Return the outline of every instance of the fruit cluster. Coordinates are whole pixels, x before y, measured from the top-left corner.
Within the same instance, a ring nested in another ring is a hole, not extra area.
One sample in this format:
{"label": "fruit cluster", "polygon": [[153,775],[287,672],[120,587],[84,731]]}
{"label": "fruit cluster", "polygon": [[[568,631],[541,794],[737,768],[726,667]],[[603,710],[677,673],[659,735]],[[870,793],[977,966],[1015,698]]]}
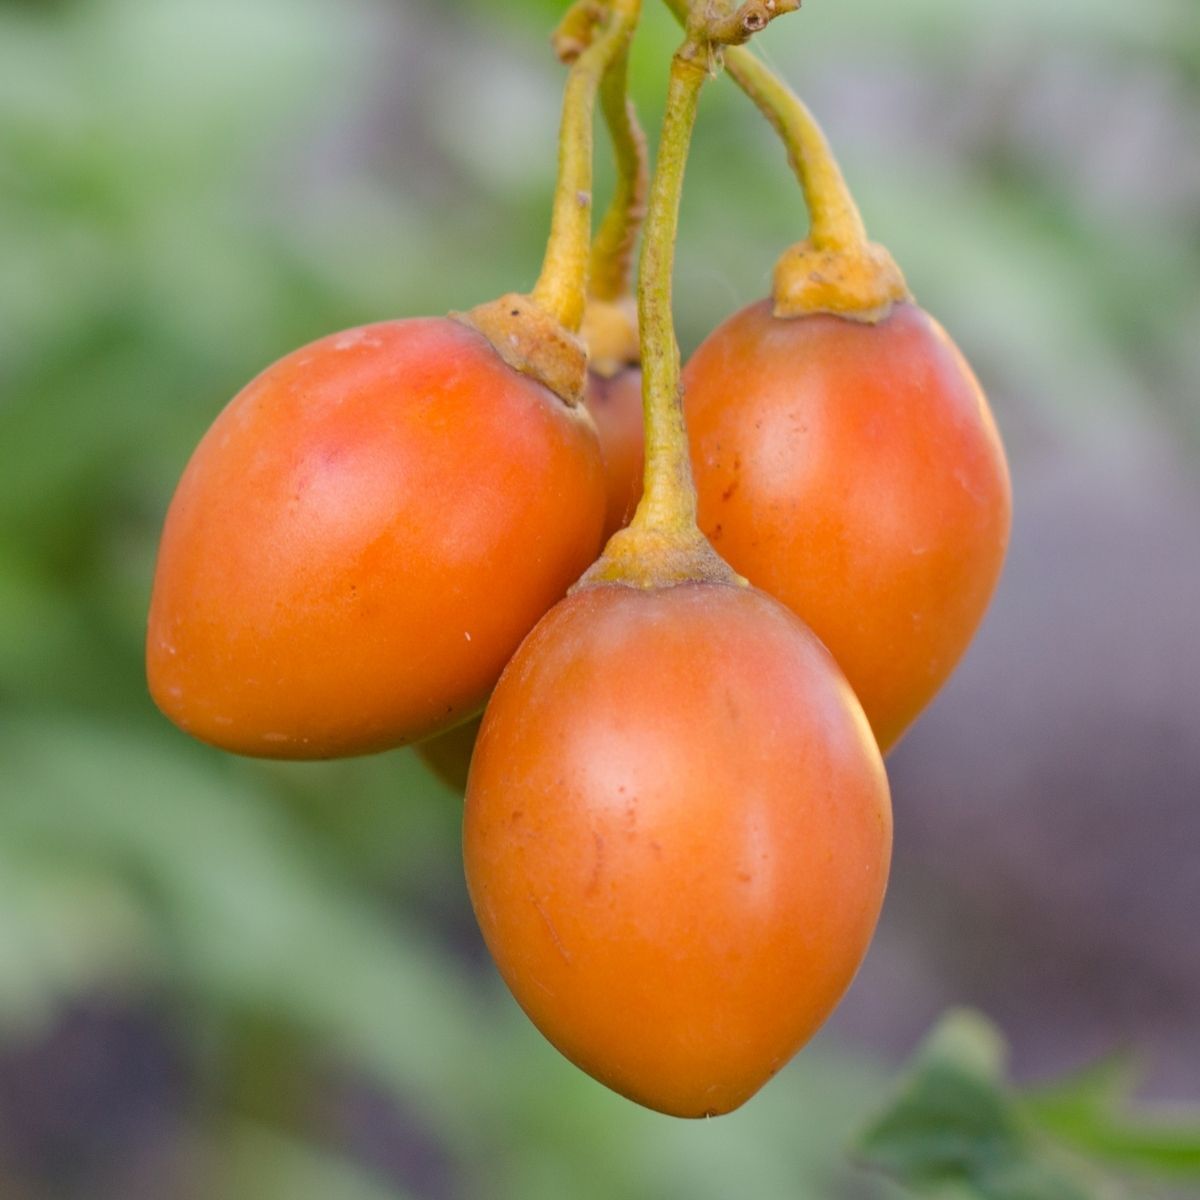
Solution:
{"label": "fruit cluster", "polygon": [[[437,771],[465,784],[464,851],[469,892],[486,941],[516,1000],[563,1054],[615,1090],[658,1110],[687,1117],[723,1113],[741,1104],[796,1052],[836,1005],[864,956],[883,901],[891,848],[891,806],[882,757],[945,681],[979,623],[1005,556],[1011,504],[1003,450],[982,392],[954,343],[912,300],[891,255],[871,242],[824,139],[805,107],[741,44],[798,0],[671,1],[687,33],[671,64],[666,112],[648,204],[645,144],[626,94],[626,66],[639,0],[579,0],[554,38],[568,71],[558,181],[546,260],[535,288],[447,317],[387,321],[335,334],[295,351],[261,373],[221,413],[191,458],[166,517],[149,616],[146,667],[155,702],[182,729],[230,752],[321,759],[415,744]],[[671,267],[686,155],[701,86],[722,64],[781,132],[809,205],[810,236],[780,259],[771,297],[731,317],[702,344],[681,374],[671,315]],[[591,238],[592,112],[599,98],[619,166],[613,206]],[[635,309],[629,268],[645,213]]]}

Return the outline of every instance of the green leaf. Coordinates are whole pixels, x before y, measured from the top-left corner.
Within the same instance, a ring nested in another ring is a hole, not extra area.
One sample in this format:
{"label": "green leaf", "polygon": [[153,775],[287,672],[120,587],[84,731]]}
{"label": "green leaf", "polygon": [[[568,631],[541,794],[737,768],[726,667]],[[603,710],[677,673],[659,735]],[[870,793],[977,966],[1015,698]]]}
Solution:
{"label": "green leaf", "polygon": [[1193,1178],[1200,1177],[1200,1111],[1193,1107],[1182,1114],[1131,1117],[1124,1111],[1138,1082],[1138,1071],[1135,1063],[1125,1055],[1112,1057],[1023,1099],[1024,1112],[1043,1129],[1079,1149],[1120,1167]]}
{"label": "green leaf", "polygon": [[889,1109],[872,1124],[858,1144],[866,1163],[890,1175],[922,1196],[942,1199],[976,1197],[980,1200],[1093,1200],[1095,1187],[1055,1160],[1050,1151],[1039,1142],[1003,1085],[1004,1044],[997,1030],[981,1016],[959,1010],[946,1016],[919,1051],[914,1067]]}

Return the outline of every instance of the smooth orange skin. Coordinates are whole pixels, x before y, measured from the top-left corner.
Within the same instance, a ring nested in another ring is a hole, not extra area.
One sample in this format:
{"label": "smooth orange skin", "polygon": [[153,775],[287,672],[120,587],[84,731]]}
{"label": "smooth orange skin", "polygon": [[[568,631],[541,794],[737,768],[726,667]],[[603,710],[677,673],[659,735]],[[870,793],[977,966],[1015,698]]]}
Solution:
{"label": "smooth orange skin", "polygon": [[793,609],[826,644],[856,691],[885,753],[946,681],[979,625],[1002,569],[1011,521],[1010,483],[1001,441],[983,393],[965,360],[936,321],[911,303],[898,304],[885,320],[874,326],[823,314],[777,320],[765,300],[727,319],[695,352],[684,371],[685,405],[702,529],[734,569]]}
{"label": "smooth orange skin", "polygon": [[829,654],[793,614],[761,592],[733,585],[690,583],[652,591],[611,584],[583,588],[551,611],[523,644],[503,675],[484,716],[468,783],[464,825],[466,879],[480,927],[501,974],[526,1014],[565,1056],[606,1085],[650,1108],[681,1117],[717,1116],[743,1104],[810,1038],[846,990],[867,949],[882,904],[891,853],[891,809],[882,762],[862,710]]}
{"label": "smooth orange skin", "polygon": [[610,379],[593,372],[589,373],[585,402],[596,423],[605,465],[608,499],[605,526],[605,539],[629,523],[642,495],[644,468],[644,440],[642,394],[642,374],[639,367],[625,367]]}
{"label": "smooth orange skin", "polygon": [[598,554],[605,507],[605,480],[594,425],[539,384],[509,368],[481,335],[445,317],[368,325],[316,341],[269,366],[224,409],[198,446],[178,486],[163,530],[148,622],[147,671],[151,693],[162,711],[185,731],[230,751],[267,757],[320,758],[373,752],[428,736],[478,710],[522,638]]}

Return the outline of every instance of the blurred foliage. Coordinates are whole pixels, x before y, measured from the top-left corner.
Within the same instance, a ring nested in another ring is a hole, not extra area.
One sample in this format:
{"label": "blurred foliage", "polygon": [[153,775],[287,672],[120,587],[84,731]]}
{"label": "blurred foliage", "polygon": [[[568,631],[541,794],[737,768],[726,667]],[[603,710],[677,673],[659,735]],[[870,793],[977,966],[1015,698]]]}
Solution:
{"label": "blurred foliage", "polygon": [[909,1076],[896,1099],[859,1139],[862,1160],[906,1184],[916,1196],[950,1200],[1100,1200],[1127,1195],[1134,1184],[1115,1172],[1142,1171],[1136,1195],[1148,1196],[1149,1176],[1200,1180],[1200,1113],[1157,1124],[1143,1118],[1134,1123],[1117,1111],[1126,1103],[1134,1081],[1125,1064],[1118,1059],[1025,1098],[1010,1091],[1003,1078],[1005,1047],[999,1032],[979,1015],[966,1011],[948,1014],[919,1050]]}
{"label": "blurred foliage", "polygon": [[892,1109],[871,1128],[862,1142],[867,1161],[896,1176],[920,1195],[978,1197],[982,1200],[1085,1200],[1096,1193],[1094,1182],[1077,1182],[1066,1168],[1050,1160],[1022,1124],[1013,1103],[1000,1092],[1002,1045],[996,1032],[974,1016],[964,1013],[948,1018],[923,1047],[911,1079]]}
{"label": "blurred foliage", "polygon": [[[237,761],[190,743],[154,713],[143,686],[140,645],[158,526],[186,455],[224,401],[264,364],[307,339],[366,319],[460,308],[533,281],[545,232],[561,76],[543,41],[562,4],[354,0],[66,0],[0,5],[0,1042],[11,1051],[46,1039],[75,1007],[101,997],[164,1021],[187,1064],[166,1152],[177,1168],[146,1195],[191,1196],[182,1179],[209,1179],[205,1198],[471,1196],[520,1198],[889,1197],[894,1186],[847,1163],[842,1150],[881,1092],[881,1069],[821,1042],[743,1111],[714,1124],[678,1124],[637,1109],[581,1077],[541,1041],[493,978],[472,928],[458,861],[458,804],[405,753],[310,767]],[[790,78],[810,82],[876,235],[891,245],[930,308],[945,315],[997,394],[1032,397],[1073,437],[1095,429],[1098,417],[1149,419],[1195,436],[1200,362],[1191,329],[1200,317],[1200,180],[1182,170],[1200,129],[1200,33],[1192,0],[1115,5],[851,0],[810,6],[763,42]],[[735,306],[763,292],[778,250],[804,232],[803,212],[770,133],[728,86],[707,95],[685,205],[678,281],[685,346]],[[1130,1142],[1083,1101],[1046,1097],[1014,1116],[987,1062],[980,1077],[952,1055],[947,1070],[979,1095],[979,1120],[1026,1155],[1025,1119],[1039,1119],[1086,1151],[1190,1162],[1191,1143]],[[0,1195],[138,1196],[117,1177],[121,1144],[82,1158],[76,1183],[43,1183],[38,1146],[11,1145],[0,1132]],[[635,91],[653,131],[675,27],[653,6],[634,60]],[[938,1156],[884,1125],[871,1154],[915,1184]],[[367,1083],[376,1136],[347,1131],[330,1077],[344,1071]],[[910,126],[888,120],[900,99]]]}

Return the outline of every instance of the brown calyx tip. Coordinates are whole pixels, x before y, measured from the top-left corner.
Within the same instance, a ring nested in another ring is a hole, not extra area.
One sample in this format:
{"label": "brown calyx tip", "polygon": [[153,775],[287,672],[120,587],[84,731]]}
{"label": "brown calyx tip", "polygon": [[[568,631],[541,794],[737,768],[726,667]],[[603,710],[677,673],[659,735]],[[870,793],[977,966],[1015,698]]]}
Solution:
{"label": "brown calyx tip", "polygon": [[639,527],[636,523],[615,533],[606,546],[602,555],[572,588],[570,592],[602,585],[619,585],[642,589],[666,588],[688,583],[716,583],[737,586],[748,586],[747,581],[736,573],[716,552],[699,531],[684,536],[672,530]]}
{"label": "brown calyx tip", "polygon": [[880,322],[889,315],[894,303],[912,298],[901,270],[888,250],[879,244],[865,242],[855,247],[820,247],[807,240],[788,248],[775,267],[773,294],[775,316],[787,319],[815,313],[827,313],[872,324]]}
{"label": "brown calyx tip", "polygon": [[632,295],[616,301],[609,301],[589,298],[582,322],[581,337],[587,348],[589,369],[604,378],[612,378],[625,368],[640,365],[640,351],[636,303]]}
{"label": "brown calyx tip", "polygon": [[586,384],[587,356],[582,340],[569,331],[552,315],[526,295],[511,293],[476,307],[465,313],[451,313],[450,317],[480,332],[510,367],[542,383],[572,408],[582,404]]}

